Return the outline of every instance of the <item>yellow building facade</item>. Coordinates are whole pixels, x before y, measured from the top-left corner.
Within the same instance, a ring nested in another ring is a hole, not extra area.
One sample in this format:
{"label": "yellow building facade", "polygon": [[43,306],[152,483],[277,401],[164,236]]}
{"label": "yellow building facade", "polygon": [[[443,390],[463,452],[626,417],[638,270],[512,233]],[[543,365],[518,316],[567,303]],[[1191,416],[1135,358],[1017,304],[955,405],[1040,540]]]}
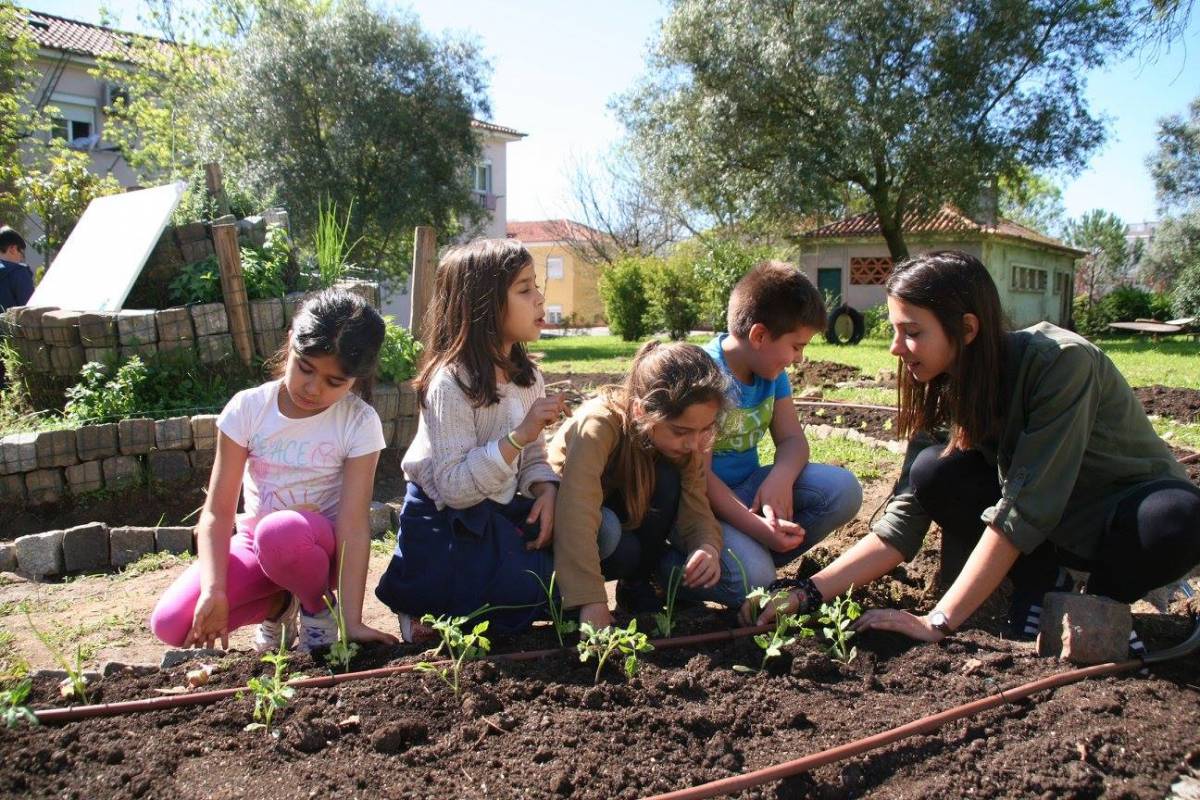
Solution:
{"label": "yellow building facade", "polygon": [[520,239],[533,258],[537,282],[545,295],[546,323],[559,326],[565,322],[578,326],[605,325],[604,311],[598,288],[601,268],[599,264],[583,259],[570,242],[573,236],[582,234],[579,224],[563,220],[547,220],[531,222],[509,222],[507,226],[508,238]]}

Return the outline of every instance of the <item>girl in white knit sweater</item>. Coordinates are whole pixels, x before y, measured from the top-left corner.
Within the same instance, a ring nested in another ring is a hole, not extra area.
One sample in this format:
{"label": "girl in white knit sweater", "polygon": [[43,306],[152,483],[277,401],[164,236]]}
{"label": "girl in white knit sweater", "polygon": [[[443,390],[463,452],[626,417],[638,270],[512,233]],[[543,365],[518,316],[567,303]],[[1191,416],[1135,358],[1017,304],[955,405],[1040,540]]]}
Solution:
{"label": "girl in white knit sweater", "polygon": [[450,250],[439,265],[424,339],[429,343],[416,384],[421,413],[417,434],[401,462],[408,482],[395,553],[375,592],[378,598],[398,614],[402,637],[409,642],[431,640],[433,632],[418,622],[424,613],[466,615],[486,604],[512,607],[487,614],[494,630],[514,631],[545,615],[545,595],[535,576],[548,583],[554,564],[548,548],[551,539],[558,478],[547,462],[543,429],[566,412],[562,397],[545,398],[543,377],[529,357],[524,344],[538,339],[544,323],[544,297],[536,285],[532,257],[519,241],[482,239]]}

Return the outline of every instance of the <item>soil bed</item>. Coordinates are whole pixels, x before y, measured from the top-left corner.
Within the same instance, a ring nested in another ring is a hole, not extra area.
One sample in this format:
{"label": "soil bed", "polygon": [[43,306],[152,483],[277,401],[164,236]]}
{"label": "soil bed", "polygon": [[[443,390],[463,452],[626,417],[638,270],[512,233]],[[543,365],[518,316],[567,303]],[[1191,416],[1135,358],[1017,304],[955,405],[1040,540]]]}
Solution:
{"label": "soil bed", "polygon": [[[998,595],[973,618],[971,628],[938,645],[917,645],[889,633],[860,636],[857,657],[849,666],[832,662],[813,638],[794,645],[767,673],[735,673],[734,664],[758,666],[761,653],[750,640],[646,654],[640,676],[627,682],[614,666],[599,686],[592,686],[593,667],[569,653],[533,663],[469,664],[459,701],[434,676],[413,674],[348,683],[331,689],[301,689],[276,719],[279,738],[242,730],[250,720],[251,697],[223,700],[215,704],[6,732],[0,739],[0,797],[291,798],[301,796],[446,798],[503,797],[636,798],[745,772],[831,747],[1067,668],[999,635],[1006,598]],[[1084,682],[981,715],[798,778],[745,792],[741,797],[1089,797],[1162,798],[1190,760],[1200,760],[1200,656],[1156,667],[1150,678],[1127,676]],[[865,607],[888,605],[924,610],[936,594],[937,537],[933,534],[918,558],[857,593]],[[155,689],[180,685],[186,666],[140,678],[109,678],[96,687],[96,700],[106,702],[155,696]],[[1138,615],[1136,624],[1152,651],[1182,640],[1191,628],[1181,602],[1170,616]],[[227,658],[208,688],[238,687],[266,668],[249,656]],[[864,532],[859,521],[803,559],[798,569],[808,575]],[[730,615],[695,606],[683,610],[679,634],[727,627]],[[369,648],[354,664],[359,670],[417,658],[413,646]],[[494,641],[496,652],[542,649],[555,641],[546,628]],[[60,705],[52,679],[36,681],[33,706]],[[296,654],[292,667],[309,675],[322,674],[321,665]]]}
{"label": "soil bed", "polygon": [[1153,385],[1153,386],[1135,388],[1134,392],[1142,402],[1147,414],[1175,420],[1185,423],[1200,423],[1200,390]]}

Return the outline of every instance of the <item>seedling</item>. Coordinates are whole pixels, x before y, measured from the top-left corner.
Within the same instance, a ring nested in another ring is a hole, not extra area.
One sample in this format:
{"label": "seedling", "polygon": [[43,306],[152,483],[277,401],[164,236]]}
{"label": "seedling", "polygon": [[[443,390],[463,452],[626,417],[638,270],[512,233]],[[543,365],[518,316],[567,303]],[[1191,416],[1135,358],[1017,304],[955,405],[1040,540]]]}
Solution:
{"label": "seedling", "polygon": [[254,695],[253,723],[248,724],[243,730],[252,731],[263,729],[270,735],[273,717],[276,711],[284,708],[294,695],[296,689],[289,685],[289,681],[304,679],[303,675],[287,675],[286,667],[289,660],[285,641],[281,641],[279,652],[265,654],[260,661],[270,664],[274,667],[274,673],[267,677],[253,677],[248,682],[247,687]]}
{"label": "seedling", "polygon": [[36,716],[25,704],[31,688],[31,680],[27,678],[11,689],[0,692],[0,716],[3,720],[6,728],[14,728],[23,720],[32,726],[38,726],[39,722]]}
{"label": "seedling", "polygon": [[631,678],[636,674],[638,666],[638,653],[654,650],[644,633],[638,633],[636,629],[636,618],[625,628],[613,626],[603,628],[598,630],[589,623],[580,624],[581,639],[577,646],[581,662],[586,662],[594,655],[598,661],[593,683],[598,685],[603,667],[609,657],[618,652],[625,655],[624,670],[626,676]]}
{"label": "seedling", "polygon": [[69,663],[60,649],[56,647],[49,637],[38,629],[33,623],[27,606],[23,608],[28,625],[38,639],[51,654],[67,674],[67,678],[61,683],[60,692],[65,699],[69,700],[74,699],[86,704],[88,700],[86,691],[88,680],[83,674],[83,663],[82,648],[80,644],[76,645],[74,664]]}
{"label": "seedling", "polygon": [[[341,666],[344,672],[349,672],[350,662],[359,651],[361,647],[349,639],[346,628],[344,613],[340,603],[334,605],[327,595],[322,598],[336,620],[338,629],[338,640],[331,645],[325,658],[331,667]],[[342,598],[342,575],[344,564],[344,555],[345,543],[343,541],[339,563],[337,587],[337,597]]]}
{"label": "seedling", "polygon": [[826,626],[821,629],[829,643],[827,651],[832,658],[843,663],[849,663],[856,657],[856,647],[847,647],[849,641],[856,633],[850,629],[851,623],[861,615],[863,609],[850,597],[853,586],[851,586],[842,597],[834,597],[832,603],[823,603],[820,608],[819,622]]}
{"label": "seedling", "polygon": [[741,560],[733,549],[727,547],[727,551],[733,559],[739,570],[742,581],[744,593],[744,597],[747,597],[751,594],[748,577],[743,564]]}
{"label": "seedling", "polygon": [[434,673],[451,688],[456,698],[460,692],[460,679],[462,666],[465,661],[483,658],[490,650],[490,640],[483,635],[488,629],[489,622],[485,620],[475,625],[469,634],[464,634],[462,627],[474,617],[490,609],[486,606],[469,615],[456,617],[425,615],[421,618],[422,622],[429,625],[440,634],[442,641],[435,654],[445,647],[450,657],[449,665],[440,665],[428,662],[420,662],[414,667],[417,671]]}
{"label": "seedling", "polygon": [[674,625],[675,606],[678,590],[684,573],[677,567],[673,567],[669,577],[666,592],[666,603],[662,612],[655,614],[656,628],[656,635],[670,638]]}
{"label": "seedling", "polygon": [[526,570],[536,579],[546,595],[550,616],[560,647],[565,645],[563,635],[575,632],[578,628],[578,622],[564,618],[563,610],[560,602],[556,601],[554,594],[554,587],[556,579],[556,572],[552,572],[548,584],[542,581],[539,575],[531,570]]}
{"label": "seedling", "polygon": [[[809,620],[809,615],[798,615],[786,612],[788,600],[788,593],[785,589],[772,594],[760,586],[746,596],[747,601],[760,612],[770,606],[777,610],[774,619],[775,626],[772,631],[754,636],[754,641],[763,651],[763,658],[758,671],[765,669],[769,660],[782,654],[782,648],[792,645],[800,638],[812,637],[815,633],[804,624]],[[735,664],[734,669],[741,672],[754,672],[752,668]]]}

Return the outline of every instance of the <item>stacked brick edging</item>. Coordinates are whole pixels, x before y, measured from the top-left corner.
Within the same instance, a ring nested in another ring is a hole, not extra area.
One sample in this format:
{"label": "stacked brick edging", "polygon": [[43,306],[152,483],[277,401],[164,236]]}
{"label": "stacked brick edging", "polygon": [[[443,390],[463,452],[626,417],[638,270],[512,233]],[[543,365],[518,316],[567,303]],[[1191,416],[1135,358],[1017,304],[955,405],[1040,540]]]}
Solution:
{"label": "stacked brick edging", "polygon": [[[160,484],[177,484],[195,480],[205,483],[214,460],[217,435],[215,414],[157,420],[140,418],[70,429],[14,434],[0,438],[0,506],[42,505],[59,502],[67,497],[105,489],[116,492],[148,481]],[[415,435],[418,416],[415,391],[408,383],[400,385],[379,384],[371,402],[381,419],[388,447],[406,448]]]}
{"label": "stacked brick edging", "polygon": [[[152,527],[131,526],[111,527],[101,522],[92,522],[63,530],[55,530],[19,537],[14,542],[0,543],[0,572],[15,572],[34,580],[41,580],[79,573],[88,573],[126,566],[151,553],[196,554],[195,528],[182,526]],[[397,525],[399,504],[371,502],[370,523],[372,536],[379,536]]]}

